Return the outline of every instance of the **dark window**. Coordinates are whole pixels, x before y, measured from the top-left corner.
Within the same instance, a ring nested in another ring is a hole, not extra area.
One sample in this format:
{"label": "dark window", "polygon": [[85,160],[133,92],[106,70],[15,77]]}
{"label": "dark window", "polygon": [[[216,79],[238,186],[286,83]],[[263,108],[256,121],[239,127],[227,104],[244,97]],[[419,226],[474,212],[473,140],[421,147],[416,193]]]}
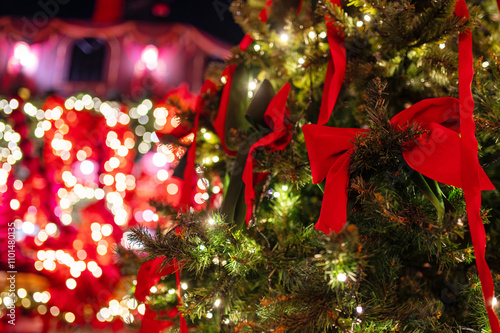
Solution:
{"label": "dark window", "polygon": [[69,77],[69,81],[78,82],[84,81],[85,82],[100,82],[104,80],[104,72],[107,49],[106,42],[95,38],[84,38],[76,41],[72,49]]}

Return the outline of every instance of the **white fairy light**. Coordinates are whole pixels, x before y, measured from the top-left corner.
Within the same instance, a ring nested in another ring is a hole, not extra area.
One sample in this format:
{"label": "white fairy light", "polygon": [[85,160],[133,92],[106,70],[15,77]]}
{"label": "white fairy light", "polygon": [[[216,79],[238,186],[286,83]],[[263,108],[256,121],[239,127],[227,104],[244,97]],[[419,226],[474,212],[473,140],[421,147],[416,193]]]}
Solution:
{"label": "white fairy light", "polygon": [[337,276],[337,280],[341,282],[347,281],[346,280],[347,278],[346,274],[343,273],[339,273]]}

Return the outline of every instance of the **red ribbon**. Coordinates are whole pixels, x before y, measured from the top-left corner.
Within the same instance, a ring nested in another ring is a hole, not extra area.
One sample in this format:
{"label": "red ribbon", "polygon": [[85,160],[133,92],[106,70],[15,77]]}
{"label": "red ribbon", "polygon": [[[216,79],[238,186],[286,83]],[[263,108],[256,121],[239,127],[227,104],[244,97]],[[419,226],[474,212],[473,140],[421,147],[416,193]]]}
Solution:
{"label": "red ribbon", "polygon": [[[459,34],[459,87],[460,109],[461,138],[460,142],[461,164],[462,171],[468,170],[461,174],[463,188],[476,262],[484,299],[488,315],[489,322],[493,333],[500,333],[500,324],[493,308],[494,288],[493,281],[490,270],[485,259],[486,241],[485,229],[480,216],[481,194],[480,178],[481,176],[477,153],[478,149],[478,144],[475,135],[475,124],[473,118],[474,103],[472,95],[471,87],[473,76],[473,64],[472,39],[470,30]],[[468,19],[469,15],[465,0],[458,0],[455,9],[455,15],[460,18]]]}
{"label": "red ribbon", "polygon": [[[417,123],[428,132],[418,138],[415,146],[408,150],[403,152],[403,156],[408,164],[415,170],[437,181],[459,187],[463,187],[462,174],[463,167],[460,163],[460,128],[457,122],[459,115],[459,100],[449,97],[422,100],[392,118],[391,124],[397,128],[403,128],[411,124]],[[342,229],[346,222],[347,189],[349,184],[349,170],[350,156],[353,151],[355,137],[370,131],[366,129],[338,128],[309,124],[302,127],[310,160],[313,183],[322,182],[326,177],[326,183],[323,201],[328,204],[322,205],[319,219],[316,225],[317,229],[326,233],[334,232],[338,233]],[[474,165],[479,170],[478,185],[481,190],[490,190],[494,188],[476,159]]]}
{"label": "red ribbon", "polygon": [[270,12],[270,8],[272,4],[272,0],[268,0],[263,8],[259,14],[258,17],[259,18],[261,22],[266,23],[268,20]]}
{"label": "red ribbon", "polygon": [[254,39],[248,34],[246,34],[240,42],[239,45],[240,50],[242,51],[246,51],[250,45],[254,42]]}
{"label": "red ribbon", "polygon": [[250,148],[243,174],[243,181],[245,184],[245,202],[247,206],[246,221],[247,225],[251,218],[255,197],[253,164],[254,166],[254,155],[256,150],[261,147],[267,148],[270,151],[282,150],[289,144],[291,137],[289,124],[284,123],[286,119],[291,114],[286,107],[286,104],[291,85],[287,82],[274,97],[269,104],[264,115],[264,120],[272,132],[266,135],[253,144]]}
{"label": "red ribbon", "polygon": [[[298,4],[296,13],[297,15],[300,14],[301,11],[303,6],[303,0],[299,0],[299,4]],[[499,1],[500,1],[500,0],[497,0]]]}
{"label": "red ribbon", "polygon": [[[195,177],[196,140],[199,124],[199,118],[203,108],[203,98],[200,96],[209,92],[215,93],[216,87],[212,81],[206,80],[202,86],[200,93],[200,95],[197,100],[195,110],[195,117],[193,127],[194,138],[187,153],[188,154],[183,176],[183,185],[180,203],[180,208],[188,211],[191,204],[193,184]],[[181,292],[180,274],[182,266],[174,258],[173,263],[176,278],[178,299],[179,305],[182,305]],[[187,325],[183,315],[179,312],[180,320],[180,329],[181,333],[187,333],[188,330]],[[175,231],[178,232],[179,228]]]}
{"label": "red ribbon", "polygon": [[[342,30],[335,26],[335,23],[331,17],[325,17],[328,40],[330,48],[330,56],[327,68],[319,117],[317,122],[319,125],[323,125],[327,123],[330,117],[334,107],[344,79],[346,70],[346,52],[343,34]],[[342,8],[341,1],[339,0],[331,0],[332,4]]]}
{"label": "red ribbon", "polygon": [[[181,293],[180,273],[183,266],[175,259],[167,266],[160,268],[164,258],[159,257],[155,259],[148,261],[142,264],[139,270],[137,278],[137,285],[135,293],[136,299],[141,302],[145,301],[146,296],[150,294],[150,288],[158,283],[161,277],[175,272],[178,300],[180,306],[182,304]],[[216,85],[210,80],[206,80],[203,85],[196,101],[195,110],[195,117],[192,129],[194,137],[188,152],[187,160],[183,176],[183,184],[180,204],[180,208],[188,210],[191,205],[193,182],[195,175],[195,164],[196,142],[197,133],[199,125],[199,118],[204,106],[202,95],[208,93],[215,93],[216,89]],[[168,321],[163,322],[156,319],[156,313],[148,307],[140,332],[159,332],[172,324]],[[184,317],[179,312],[180,329],[181,333],[188,333],[187,324]],[[178,313],[177,308],[175,314],[168,316],[173,317]],[[176,232],[180,231],[177,228]],[[145,324],[148,327],[144,328]]]}
{"label": "red ribbon", "polygon": [[[167,328],[174,325],[173,321],[157,319],[159,314],[157,311],[153,310],[147,304],[145,314],[143,318],[141,323],[141,327],[139,333],[143,333],[162,332]],[[173,318],[177,315],[178,311],[175,307],[173,309],[163,314]]]}
{"label": "red ribbon", "polygon": [[219,137],[223,148],[227,155],[234,156],[237,152],[237,151],[229,149],[226,144],[225,132],[226,118],[228,104],[231,90],[232,80],[237,65],[233,64],[226,67],[223,72],[221,76],[226,78],[226,82],[223,88],[219,109],[218,113],[214,122],[213,121],[213,126],[215,131]]}
{"label": "red ribbon", "polygon": [[[180,280],[180,274],[182,267],[175,258],[174,260],[173,258],[173,263],[175,271],[177,290],[178,301],[179,305],[182,305],[182,300],[181,295],[182,297],[182,292]],[[180,329],[180,333],[187,333],[188,331],[187,324],[185,319],[181,312],[180,314],[179,312]]]}
{"label": "red ribbon", "polygon": [[163,276],[173,273],[174,269],[173,265],[167,265],[160,269],[163,259],[162,257],[158,257],[153,260],[150,260],[143,263],[139,269],[137,276],[137,282],[136,289],[134,295],[136,299],[140,302],[145,302],[146,298],[150,293],[150,289],[159,282],[160,278]]}
{"label": "red ribbon", "polygon": [[183,185],[180,203],[180,208],[183,209],[188,210],[191,205],[192,197],[193,182],[195,177],[195,167],[196,145],[196,141],[199,124],[199,119],[200,115],[203,111],[203,100],[201,95],[208,93],[208,92],[215,93],[216,89],[216,85],[210,80],[206,80],[202,86],[199,97],[196,102],[195,113],[195,117],[192,132],[194,136],[193,140],[187,153],[188,154],[183,176]]}
{"label": "red ribbon", "polygon": [[324,193],[323,202],[328,204],[322,205],[319,219],[315,226],[319,230],[327,234],[334,232],[338,233],[345,224],[346,220],[347,190],[349,183],[349,177],[348,168],[350,160],[350,156],[354,147],[352,141],[355,136],[368,130],[349,128],[336,128],[310,124],[302,127],[308,152],[313,180],[314,184],[321,183],[326,177],[326,184]]}
{"label": "red ribbon", "polygon": [[[259,20],[263,23],[267,23],[269,14],[270,10],[270,6],[272,5],[272,0],[268,0],[261,11],[258,16]],[[239,45],[241,51],[243,51],[247,50],[250,45],[254,42],[254,39],[248,34],[246,34],[241,41]]]}

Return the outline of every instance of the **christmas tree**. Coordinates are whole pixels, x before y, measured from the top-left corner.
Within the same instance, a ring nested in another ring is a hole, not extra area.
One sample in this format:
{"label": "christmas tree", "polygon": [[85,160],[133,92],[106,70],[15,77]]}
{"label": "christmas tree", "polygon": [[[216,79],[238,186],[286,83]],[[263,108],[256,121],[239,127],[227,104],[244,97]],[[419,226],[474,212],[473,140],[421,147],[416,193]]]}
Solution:
{"label": "christmas tree", "polygon": [[186,134],[191,133],[192,144],[179,142],[180,135],[164,135],[162,143],[188,148],[175,173],[182,178],[182,198],[174,204],[158,199],[152,203],[164,220],[155,230],[136,226],[128,240],[141,250],[118,247],[126,268],[142,261],[134,290],[137,301],[146,303],[146,313],[142,323],[142,332],[157,332],[166,329],[211,332],[500,332],[493,284],[500,284],[498,250],[500,212],[498,208],[499,162],[500,105],[497,87],[500,79],[498,7],[491,1],[325,1],[234,1],[229,7],[220,1],[214,3],[221,11],[230,10],[247,35],[235,49],[220,76],[214,66],[196,103],[179,114]]}

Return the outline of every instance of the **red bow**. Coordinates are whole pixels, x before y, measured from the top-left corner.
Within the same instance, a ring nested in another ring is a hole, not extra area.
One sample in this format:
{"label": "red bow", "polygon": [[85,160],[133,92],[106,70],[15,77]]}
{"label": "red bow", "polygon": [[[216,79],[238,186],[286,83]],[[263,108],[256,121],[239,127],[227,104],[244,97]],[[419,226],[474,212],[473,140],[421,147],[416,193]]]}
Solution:
{"label": "red bow", "polygon": [[289,83],[286,83],[271,101],[266,110],[264,117],[266,123],[272,132],[263,137],[253,144],[250,148],[243,174],[243,181],[245,184],[245,202],[247,206],[246,222],[248,223],[251,217],[255,198],[253,164],[254,166],[254,153],[259,147],[263,147],[267,148],[271,151],[283,150],[289,143],[291,138],[290,127],[285,122],[286,117],[290,115],[289,111],[286,107],[287,98],[291,87]]}
{"label": "red bow", "polygon": [[[460,146],[460,129],[457,125],[459,114],[459,101],[454,98],[447,97],[441,98],[427,99],[417,103],[393,117],[391,123],[394,127],[403,128],[410,124],[419,123],[422,128],[429,131],[417,139],[417,144],[409,150],[403,152],[404,159],[412,168],[428,177],[440,182],[463,188]],[[318,183],[326,179],[325,192],[319,220],[316,225],[317,229],[326,233],[339,232],[345,224],[346,220],[347,188],[349,184],[349,177],[348,168],[354,147],[353,141],[357,135],[362,135],[370,130],[362,129],[328,127],[310,124],[302,126],[310,160],[313,182]],[[476,159],[475,166],[480,170],[479,185],[481,190],[493,190],[493,186]]]}

